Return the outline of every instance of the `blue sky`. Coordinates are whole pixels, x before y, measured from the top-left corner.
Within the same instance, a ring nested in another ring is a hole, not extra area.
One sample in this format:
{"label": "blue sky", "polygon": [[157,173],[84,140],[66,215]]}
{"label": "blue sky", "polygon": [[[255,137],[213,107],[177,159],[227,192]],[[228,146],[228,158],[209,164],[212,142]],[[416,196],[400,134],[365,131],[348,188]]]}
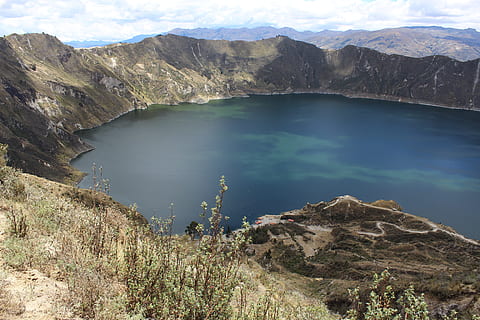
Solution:
{"label": "blue sky", "polygon": [[139,34],[152,34],[164,32],[174,28],[219,27],[253,27],[267,25],[277,27],[291,27],[301,31],[305,30],[320,31],[326,29],[334,30],[363,29],[372,30],[391,27],[408,26],[429,26],[434,25],[446,27],[480,29],[480,1],[474,0],[294,0],[160,0],[0,0],[0,34],[7,35],[13,33],[42,32],[55,35],[64,41],[79,40],[123,40]]}

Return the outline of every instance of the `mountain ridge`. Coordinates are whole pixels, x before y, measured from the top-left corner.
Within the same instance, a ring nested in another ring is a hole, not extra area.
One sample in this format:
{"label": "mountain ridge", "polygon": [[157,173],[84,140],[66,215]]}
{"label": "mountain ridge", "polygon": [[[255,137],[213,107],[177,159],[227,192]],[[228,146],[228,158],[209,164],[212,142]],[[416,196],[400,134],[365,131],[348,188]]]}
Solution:
{"label": "mountain ridge", "polygon": [[370,31],[366,30],[358,30],[336,31],[326,30],[318,32],[305,31],[301,32],[291,28],[284,28],[262,27],[249,29],[245,28],[234,29],[230,28],[210,29],[206,28],[190,29],[172,29],[169,33],[197,38],[235,40],[247,40],[251,41],[279,35],[287,36],[293,39],[311,43],[323,49],[340,49],[348,45],[353,45],[373,49],[384,53],[404,55],[414,57],[424,57],[432,55],[445,55],[463,61],[480,58],[480,33],[473,29],[457,29],[434,26],[414,27],[408,27],[388,28]]}
{"label": "mountain ridge", "polygon": [[[436,26],[410,26],[394,28],[388,28],[377,30],[355,30],[339,31],[325,30],[317,32],[309,31],[298,31],[290,27],[277,28],[267,26],[252,28],[205,28],[185,29],[177,28],[160,34],[173,34],[201,39],[218,40],[228,40],[233,41],[237,40],[254,41],[282,35],[297,40],[312,43],[323,49],[340,49],[347,45],[353,45],[370,48],[384,53],[404,55],[414,57],[423,57],[433,55],[445,55],[461,61],[473,60],[480,57],[480,33],[473,29],[463,29],[447,28]],[[72,41],[65,43],[80,48],[105,45],[115,43],[114,41]],[[145,38],[154,36],[154,33],[149,35],[138,35],[132,38],[119,41],[125,43],[132,43],[139,42]]]}
{"label": "mountain ridge", "polygon": [[329,93],[349,96],[435,105],[473,110],[480,109],[480,91],[478,87],[480,60],[464,62],[441,56],[414,58],[385,54],[366,48],[347,46],[339,50],[322,50],[312,44],[296,41],[283,36],[250,42],[244,41],[202,40],[174,35],[158,36],[130,44],[117,44],[87,49],[75,49],[60,42],[57,38],[43,34],[14,35],[0,39],[2,47],[0,101],[4,106],[0,111],[0,143],[9,144],[9,163],[26,171],[56,180],[76,181],[82,175],[67,164],[70,159],[91,148],[74,135],[74,131],[101,125],[127,112],[153,104],[177,104],[183,102],[203,103],[210,100],[255,94],[312,93]]}

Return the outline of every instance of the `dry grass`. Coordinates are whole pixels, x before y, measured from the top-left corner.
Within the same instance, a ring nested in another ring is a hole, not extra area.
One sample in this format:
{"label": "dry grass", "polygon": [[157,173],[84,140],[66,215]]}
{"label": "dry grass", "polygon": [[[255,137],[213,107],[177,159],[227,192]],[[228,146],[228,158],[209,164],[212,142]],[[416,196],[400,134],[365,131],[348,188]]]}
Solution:
{"label": "dry grass", "polygon": [[[0,187],[0,214],[3,218],[0,222],[5,230],[0,241],[4,267],[23,272],[34,269],[40,271],[43,275],[50,276],[52,281],[61,280],[67,289],[59,299],[63,304],[61,309],[70,310],[79,316],[92,319],[103,313],[102,319],[106,319],[104,315],[110,313],[102,310],[111,305],[110,301],[121,295],[122,286],[117,274],[119,270],[117,261],[121,251],[122,237],[120,230],[133,223],[118,209],[118,205],[111,201],[111,207],[107,204],[100,209],[92,209],[77,201],[62,195],[74,188],[25,174],[20,174],[10,168],[3,167],[4,178]],[[2,293],[2,299],[7,300],[11,295],[5,289]],[[4,309],[11,305],[3,302]],[[18,309],[12,305],[8,310]],[[21,193],[14,191],[21,189]]]}

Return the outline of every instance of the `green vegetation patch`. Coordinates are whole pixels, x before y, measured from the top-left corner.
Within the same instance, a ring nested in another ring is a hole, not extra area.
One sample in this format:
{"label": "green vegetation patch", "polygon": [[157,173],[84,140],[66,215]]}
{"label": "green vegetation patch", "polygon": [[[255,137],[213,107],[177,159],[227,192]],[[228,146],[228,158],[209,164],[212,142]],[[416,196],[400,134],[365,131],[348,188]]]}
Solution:
{"label": "green vegetation patch", "polygon": [[322,275],[321,271],[313,264],[307,262],[304,255],[303,251],[299,249],[294,246],[287,246],[278,242],[272,249],[272,256],[276,262],[291,272],[297,273],[309,277],[319,277]]}

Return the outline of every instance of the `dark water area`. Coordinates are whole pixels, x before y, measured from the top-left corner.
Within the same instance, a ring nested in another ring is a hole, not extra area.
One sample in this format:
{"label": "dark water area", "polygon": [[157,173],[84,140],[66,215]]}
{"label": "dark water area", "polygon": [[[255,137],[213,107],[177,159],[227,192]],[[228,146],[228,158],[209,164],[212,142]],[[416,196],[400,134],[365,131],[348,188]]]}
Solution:
{"label": "dark water area", "polygon": [[[232,228],[238,227],[244,215],[251,221],[264,214],[275,214],[341,195],[350,194],[364,201],[374,201],[378,199],[392,199],[398,202],[406,211],[452,227],[470,237],[480,240],[480,113],[476,112],[364,99],[352,99],[330,95],[301,94],[297,95],[261,96],[213,101],[205,105],[185,104],[177,106],[152,106],[146,110],[134,111],[98,128],[80,132],[79,136],[97,148],[72,161],[72,165],[85,172],[91,172],[92,163],[103,167],[103,175],[110,180],[112,198],[127,205],[135,203],[144,216],[168,216],[170,203],[174,203],[175,231],[181,233],[192,220],[200,221],[200,203],[204,200],[213,206],[220,176],[225,175],[229,189],[225,195],[224,213],[231,217],[229,223]],[[79,185],[88,188],[92,183],[90,174]]]}

